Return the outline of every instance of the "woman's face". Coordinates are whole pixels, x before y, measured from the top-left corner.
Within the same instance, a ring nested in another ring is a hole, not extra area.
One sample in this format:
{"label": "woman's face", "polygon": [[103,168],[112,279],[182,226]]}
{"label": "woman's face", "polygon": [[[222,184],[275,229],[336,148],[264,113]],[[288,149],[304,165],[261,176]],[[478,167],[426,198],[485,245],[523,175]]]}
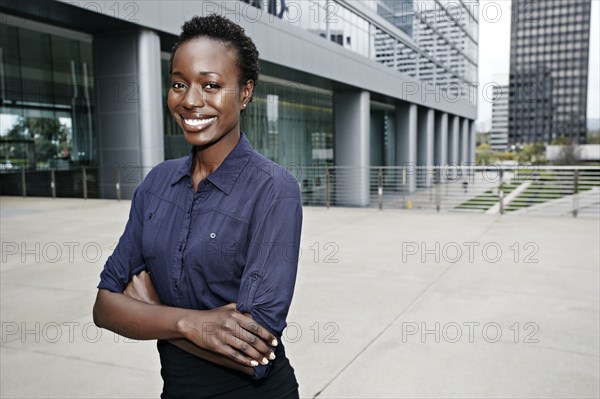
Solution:
{"label": "woman's face", "polygon": [[197,146],[210,146],[231,133],[239,135],[239,120],[240,112],[251,97],[253,86],[252,80],[240,87],[240,71],[237,65],[237,51],[221,42],[203,36],[186,41],[177,48],[172,64],[171,87],[168,94],[168,107],[175,121],[181,126],[186,140],[191,144]]}

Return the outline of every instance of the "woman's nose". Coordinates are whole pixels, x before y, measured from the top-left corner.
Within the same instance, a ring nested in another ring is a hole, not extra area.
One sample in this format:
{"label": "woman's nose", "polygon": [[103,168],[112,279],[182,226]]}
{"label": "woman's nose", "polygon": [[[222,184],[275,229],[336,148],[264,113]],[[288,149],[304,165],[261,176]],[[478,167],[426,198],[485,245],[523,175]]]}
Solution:
{"label": "woman's nose", "polygon": [[182,105],[187,108],[202,107],[204,106],[204,101],[203,94],[202,90],[200,90],[193,88],[188,89],[184,98],[182,102]]}

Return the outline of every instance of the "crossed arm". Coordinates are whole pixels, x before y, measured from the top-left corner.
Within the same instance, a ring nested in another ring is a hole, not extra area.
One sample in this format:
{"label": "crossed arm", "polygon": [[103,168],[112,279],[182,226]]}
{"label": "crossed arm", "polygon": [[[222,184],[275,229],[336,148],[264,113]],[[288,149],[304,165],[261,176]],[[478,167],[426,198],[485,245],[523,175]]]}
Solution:
{"label": "crossed arm", "polygon": [[230,304],[215,309],[203,311],[177,308],[162,305],[147,272],[142,272],[134,276],[122,294],[99,289],[93,311],[95,324],[132,339],[165,339],[181,349],[203,359],[241,372],[250,376],[254,375],[254,367],[260,364],[266,364],[275,358],[275,354],[265,342],[275,346],[277,342],[275,337],[246,314],[236,311],[236,304]]}

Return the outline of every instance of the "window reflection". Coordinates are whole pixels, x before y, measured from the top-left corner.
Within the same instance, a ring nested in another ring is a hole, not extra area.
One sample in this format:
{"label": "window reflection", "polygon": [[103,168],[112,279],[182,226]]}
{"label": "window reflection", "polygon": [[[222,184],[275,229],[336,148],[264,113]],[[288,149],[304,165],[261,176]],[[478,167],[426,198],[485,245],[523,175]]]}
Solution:
{"label": "window reflection", "polygon": [[93,125],[93,104],[92,51],[90,43],[7,25],[0,25],[0,80],[1,84],[0,113],[0,157],[5,170],[20,167],[32,170],[47,169],[68,170],[84,165],[94,165],[96,161]]}
{"label": "window reflection", "polygon": [[316,164],[333,163],[333,116],[332,95],[330,91],[298,85],[292,82],[276,82],[267,80],[263,77],[256,88],[252,102],[243,115],[241,121],[242,130],[248,135],[250,141],[259,152],[271,159],[283,165],[312,165]]}

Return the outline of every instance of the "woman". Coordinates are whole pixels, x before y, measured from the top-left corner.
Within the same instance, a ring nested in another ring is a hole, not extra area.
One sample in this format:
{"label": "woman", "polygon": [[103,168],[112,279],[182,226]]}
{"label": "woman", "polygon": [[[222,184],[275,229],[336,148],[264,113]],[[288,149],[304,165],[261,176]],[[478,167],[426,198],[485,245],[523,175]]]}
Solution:
{"label": "woman", "polygon": [[195,17],[186,23],[171,56],[171,88],[168,95],[168,107],[192,149],[187,157],[163,162],[154,168],[135,192],[127,225],[118,245],[104,267],[94,309],[94,320],[98,326],[135,339],[158,339],[164,385],[162,398],[230,397],[235,398],[298,398],[296,379],[280,339],[292,297],[296,275],[302,219],[302,212],[299,185],[289,172],[254,151],[239,125],[240,114],[251,100],[259,69],[257,49],[241,28],[223,17],[212,15],[207,17]]}

